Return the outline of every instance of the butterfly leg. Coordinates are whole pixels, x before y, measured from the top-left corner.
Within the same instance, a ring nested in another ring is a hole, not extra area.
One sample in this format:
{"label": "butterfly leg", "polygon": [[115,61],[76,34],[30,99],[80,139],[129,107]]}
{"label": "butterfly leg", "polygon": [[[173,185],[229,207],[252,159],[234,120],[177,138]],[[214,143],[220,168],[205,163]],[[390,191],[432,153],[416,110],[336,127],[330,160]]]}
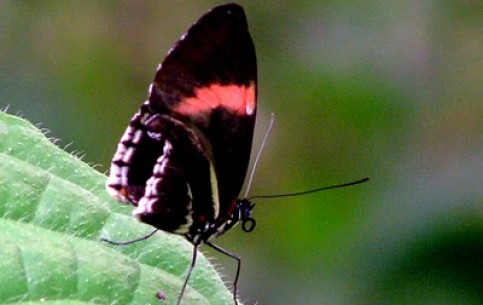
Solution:
{"label": "butterfly leg", "polygon": [[113,245],[120,246],[124,246],[132,244],[137,242],[146,240],[154,235],[158,230],[159,229],[156,229],[146,235],[136,239],[124,242],[116,242],[105,238],[101,238],[101,241],[106,242]]}
{"label": "butterfly leg", "polygon": [[230,257],[236,260],[237,262],[237,269],[235,279],[233,283],[233,298],[235,305],[238,305],[237,295],[238,293],[237,284],[238,286],[238,281],[240,273],[241,265],[241,257],[233,253],[232,253],[225,249],[208,241],[205,241],[205,244],[209,246],[217,251]]}
{"label": "butterfly leg", "polygon": [[199,243],[195,243],[194,245],[193,243],[193,251],[191,264],[190,266],[183,285],[181,290],[180,294],[176,303],[176,305],[180,305],[181,300],[187,286],[189,280],[191,276],[193,270],[196,263],[197,258],[198,248],[200,244]]}

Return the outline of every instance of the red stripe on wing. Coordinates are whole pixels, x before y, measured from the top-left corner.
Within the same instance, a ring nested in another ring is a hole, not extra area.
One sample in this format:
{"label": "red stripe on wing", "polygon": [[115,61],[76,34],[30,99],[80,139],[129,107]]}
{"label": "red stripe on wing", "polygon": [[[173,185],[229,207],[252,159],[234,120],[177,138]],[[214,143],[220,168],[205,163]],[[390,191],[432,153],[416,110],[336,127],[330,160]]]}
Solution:
{"label": "red stripe on wing", "polygon": [[241,115],[250,115],[254,114],[256,105],[256,93],[255,84],[251,82],[250,86],[226,85],[215,84],[205,87],[199,88],[195,90],[195,96],[193,97],[183,99],[182,102],[176,105],[173,110],[177,113],[189,116],[193,116],[202,112],[210,111],[219,107],[220,107]]}

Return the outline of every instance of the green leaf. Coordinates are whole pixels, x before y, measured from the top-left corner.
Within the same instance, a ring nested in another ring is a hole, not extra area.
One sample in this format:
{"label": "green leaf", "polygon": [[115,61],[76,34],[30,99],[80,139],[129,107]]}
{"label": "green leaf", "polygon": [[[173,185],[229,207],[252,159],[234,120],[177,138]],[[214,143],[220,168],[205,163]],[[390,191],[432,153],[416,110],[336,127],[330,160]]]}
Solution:
{"label": "green leaf", "polygon": [[[130,215],[132,208],[111,200],[104,189],[105,177],[77,158],[61,150],[48,140],[41,131],[23,119],[0,112],[0,304],[175,304],[191,259],[192,245],[179,236],[158,232],[148,240],[123,247],[113,247],[100,241],[101,237],[117,241],[126,241],[145,235],[154,229],[138,222]],[[187,290],[183,297],[182,304],[233,304],[231,292],[226,288],[215,269],[203,255],[199,256]],[[165,301],[158,300],[155,295],[160,290],[166,297]]]}

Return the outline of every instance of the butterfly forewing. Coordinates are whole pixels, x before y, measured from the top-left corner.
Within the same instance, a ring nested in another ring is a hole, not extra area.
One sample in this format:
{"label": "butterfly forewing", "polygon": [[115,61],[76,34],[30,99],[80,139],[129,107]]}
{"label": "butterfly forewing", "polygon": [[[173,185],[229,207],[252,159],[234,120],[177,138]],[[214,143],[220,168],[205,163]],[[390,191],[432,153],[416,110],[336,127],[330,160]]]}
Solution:
{"label": "butterfly forewing", "polygon": [[153,106],[162,111],[167,108],[175,115],[183,117],[197,125],[209,140],[213,150],[214,161],[220,196],[220,214],[225,215],[231,207],[232,202],[238,195],[242,186],[249,161],[256,109],[256,94],[257,72],[254,46],[248,31],[247,21],[242,8],[237,5],[228,5],[215,8],[194,24],[170,52],[157,73],[150,100]]}

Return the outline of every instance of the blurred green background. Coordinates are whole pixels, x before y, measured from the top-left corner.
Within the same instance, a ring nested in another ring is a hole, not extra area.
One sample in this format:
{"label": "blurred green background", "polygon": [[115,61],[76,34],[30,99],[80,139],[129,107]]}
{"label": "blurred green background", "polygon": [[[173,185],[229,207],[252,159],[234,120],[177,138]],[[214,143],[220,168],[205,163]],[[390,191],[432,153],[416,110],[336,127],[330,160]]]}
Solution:
{"label": "blurred green background", "polygon": [[[258,228],[249,235],[236,228],[217,242],[243,257],[239,296],[249,304],[483,304],[483,1],[302,1],[239,1],[245,8],[257,50],[259,65],[259,110],[254,148],[258,148],[271,111],[277,115],[276,127],[261,160],[251,191],[251,195],[289,192],[349,181],[369,176],[372,181],[363,185],[294,198],[258,200],[254,216],[258,221]],[[50,136],[61,139],[59,146],[85,154],[84,159],[105,172],[120,137],[130,118],[144,100],[158,64],[172,45],[200,15],[221,1],[52,1],[4,1],[0,3],[0,106],[50,130]],[[209,252],[223,268],[228,282],[233,279],[235,263],[231,260]]]}

